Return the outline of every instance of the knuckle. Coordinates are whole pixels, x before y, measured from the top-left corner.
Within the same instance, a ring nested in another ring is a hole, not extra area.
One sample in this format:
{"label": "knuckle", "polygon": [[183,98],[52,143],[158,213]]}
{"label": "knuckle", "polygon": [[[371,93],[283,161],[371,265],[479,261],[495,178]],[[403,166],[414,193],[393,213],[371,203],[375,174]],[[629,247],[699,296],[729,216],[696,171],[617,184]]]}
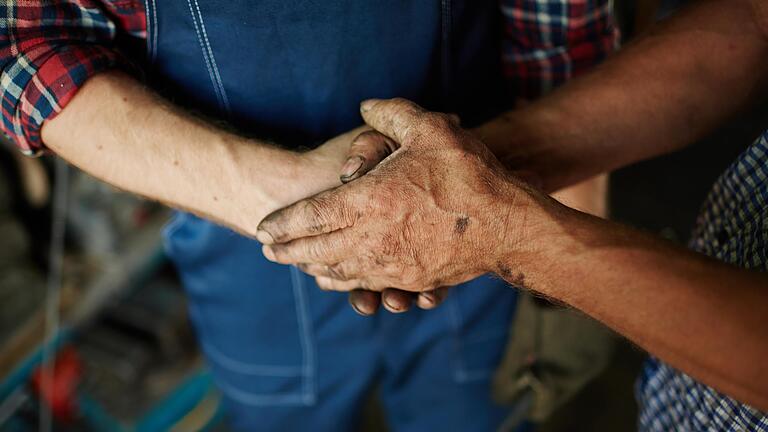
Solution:
{"label": "knuckle", "polygon": [[276,261],[281,262],[285,260],[287,258],[285,248],[284,246],[279,244],[275,244],[270,247],[270,250],[272,254]]}
{"label": "knuckle", "polygon": [[307,255],[311,258],[316,260],[324,256],[325,249],[323,244],[318,241],[312,241],[307,247]]}
{"label": "knuckle", "polygon": [[385,272],[388,276],[392,277],[396,277],[401,275],[403,274],[405,270],[405,266],[402,264],[398,262],[389,265],[385,267]]}
{"label": "knuckle", "polygon": [[373,280],[370,278],[359,279],[360,284],[360,288],[371,291],[375,291],[380,292],[391,285],[385,284],[378,280]]}
{"label": "knuckle", "polygon": [[459,133],[460,127],[449,115],[440,113],[427,113],[428,118],[424,120],[430,132],[435,135],[445,140],[455,141]]}
{"label": "knuckle", "polygon": [[420,287],[423,288],[423,284],[420,281],[420,274],[417,272],[410,268],[407,268],[402,271],[401,276],[401,281],[403,285],[409,288],[409,290],[416,290],[421,291]]}
{"label": "knuckle", "polygon": [[442,130],[451,129],[453,128],[454,122],[448,115],[440,113],[429,113],[430,121],[433,126],[438,128]]}
{"label": "knuckle", "polygon": [[308,229],[313,232],[317,232],[322,229],[321,222],[323,216],[325,211],[324,208],[324,200],[317,197],[306,200],[304,206],[305,206],[304,210],[309,217],[312,224]]}
{"label": "knuckle", "polygon": [[333,278],[333,279],[345,281],[349,280],[346,269],[342,263],[328,266],[328,271],[329,277]]}
{"label": "knuckle", "polygon": [[368,130],[359,134],[354,140],[352,145],[359,144],[365,144],[373,142],[378,139],[381,134],[375,130]]}
{"label": "knuckle", "polygon": [[310,264],[304,263],[297,263],[296,265],[302,272],[315,276],[319,276],[320,274],[319,269],[315,268],[315,266]]}
{"label": "knuckle", "polygon": [[404,282],[401,286],[403,290],[405,290],[411,292],[420,292],[424,289],[423,288],[419,283],[413,282]]}
{"label": "knuckle", "polygon": [[411,102],[408,100],[404,98],[400,97],[396,97],[396,98],[391,99],[392,103],[398,107],[399,108],[405,106],[410,106]]}

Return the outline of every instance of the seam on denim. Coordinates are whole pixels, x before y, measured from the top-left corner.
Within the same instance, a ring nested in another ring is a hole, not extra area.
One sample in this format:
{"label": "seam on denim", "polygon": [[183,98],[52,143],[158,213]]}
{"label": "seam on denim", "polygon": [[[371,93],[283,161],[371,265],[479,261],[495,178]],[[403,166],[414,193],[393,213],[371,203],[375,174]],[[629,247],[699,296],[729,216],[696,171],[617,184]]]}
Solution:
{"label": "seam on denim", "polygon": [[453,340],[454,355],[453,364],[454,362],[453,373],[454,379],[458,382],[464,382],[466,373],[464,369],[463,354],[463,347],[461,331],[461,315],[456,302],[456,295],[452,296],[448,296],[446,308],[450,324],[453,330],[450,335]]}
{"label": "seam on denim", "polygon": [[219,88],[216,81],[210,62],[207,51],[204,44],[200,30],[200,27],[197,21],[197,16],[190,0],[187,1],[192,18],[194,28],[202,53],[207,71],[217,99],[220,110],[224,110],[223,100],[219,92]]}
{"label": "seam on denim", "polygon": [[203,41],[205,45],[203,48],[207,50],[210,61],[213,69],[215,81],[218,86],[222,100],[223,108],[228,115],[230,112],[230,107],[226,91],[224,87],[218,67],[210,43],[205,26],[203,16],[200,10],[199,5],[197,0],[193,0],[199,18]]}
{"label": "seam on denim", "polygon": [[[200,344],[203,351],[211,362],[217,366],[232,372],[247,375],[257,375],[273,377],[290,377],[303,375],[303,365],[295,365],[291,366],[250,363],[235,359],[222,352],[218,347],[211,343],[201,342],[206,337],[205,328],[200,328]],[[199,307],[193,303],[189,306],[192,317],[204,325],[208,320],[205,314],[201,311]]]}
{"label": "seam on denim", "polygon": [[253,393],[241,390],[232,386],[228,383],[215,380],[215,373],[214,380],[221,391],[228,397],[242,404],[255,406],[266,405],[308,405],[304,394],[297,392],[292,392],[265,394]]}
{"label": "seam on denim", "polygon": [[218,366],[233,372],[245,375],[250,375],[276,377],[291,377],[304,375],[304,369],[302,365],[291,366],[260,364],[254,364],[241,361],[231,358],[210,343],[201,343],[202,348],[212,361]]}
{"label": "seam on denim", "polygon": [[152,5],[152,19],[153,23],[152,46],[151,58],[150,59],[153,64],[156,61],[158,44],[159,25],[157,17],[157,7],[156,0],[149,0]]}
{"label": "seam on denim", "polygon": [[146,34],[146,56],[151,62],[152,56],[152,48],[150,36],[150,28],[151,24],[150,17],[150,11],[149,0],[143,0],[145,8]]}
{"label": "seam on denim", "polygon": [[294,292],[297,317],[299,326],[301,329],[301,343],[303,354],[303,391],[305,402],[309,404],[314,402],[315,394],[315,381],[314,377],[315,361],[314,342],[312,336],[309,322],[310,318],[307,306],[307,299],[304,291],[304,287],[299,270],[295,267],[291,265],[291,279]]}

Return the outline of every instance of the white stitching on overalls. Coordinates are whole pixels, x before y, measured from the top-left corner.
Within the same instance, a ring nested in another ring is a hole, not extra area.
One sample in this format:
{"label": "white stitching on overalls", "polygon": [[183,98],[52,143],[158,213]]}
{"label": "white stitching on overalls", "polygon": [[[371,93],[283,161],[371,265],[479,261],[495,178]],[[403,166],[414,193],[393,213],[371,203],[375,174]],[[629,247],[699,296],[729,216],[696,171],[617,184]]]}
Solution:
{"label": "white stitching on overalls", "polygon": [[148,2],[148,0],[144,0],[145,12],[145,20],[147,25],[146,34],[146,54],[147,58],[151,61],[152,57],[152,48],[150,36],[149,31],[152,23],[150,19],[150,8]]}
{"label": "white stitching on overalls", "polygon": [[144,0],[145,9],[146,31],[146,52],[147,58],[150,64],[154,64],[156,59],[158,34],[158,30],[157,9],[155,0]]}
{"label": "white stitching on overalls", "polygon": [[148,0],[151,1],[152,7],[153,32],[152,37],[152,47],[151,60],[153,64],[156,59],[157,55],[158,41],[158,35],[159,31],[158,30],[157,9],[156,0]]}
{"label": "white stitching on overalls", "polygon": [[303,399],[304,403],[311,404],[315,402],[315,382],[314,378],[315,360],[314,344],[312,340],[312,336],[309,321],[309,314],[307,308],[307,301],[299,270],[295,267],[291,265],[291,278],[295,299],[296,311],[299,325],[301,329],[301,343],[302,349],[304,370],[303,377],[304,382]]}
{"label": "white stitching on overalls", "polygon": [[197,16],[190,0],[187,0],[196,34],[199,42],[207,71],[216,95],[220,110],[225,110],[222,97],[219,92],[219,88],[212,70],[210,61],[208,57],[208,53],[205,47],[197,20]]}
{"label": "white stitching on overalls", "polygon": [[200,22],[200,29],[202,33],[203,39],[200,43],[204,43],[203,49],[207,50],[213,70],[215,80],[215,84],[219,86],[219,93],[221,96],[221,101],[223,105],[223,108],[228,115],[230,112],[230,107],[228,99],[218,67],[215,60],[205,27],[203,17],[197,0],[193,0]]}
{"label": "white stitching on overalls", "polygon": [[[303,360],[301,365],[291,366],[274,365],[255,363],[250,363],[235,359],[226,354],[212,343],[206,343],[201,341],[206,337],[201,337],[200,343],[204,353],[215,366],[231,372],[247,375],[270,377],[281,377],[285,378],[294,377],[305,377],[306,369],[306,365]],[[211,320],[196,304],[192,303],[189,306],[193,316],[197,317],[198,321],[204,323]],[[299,394],[297,391],[293,394]],[[204,328],[201,332],[205,332]]]}
{"label": "white stitching on overalls", "polygon": [[[220,366],[235,372],[244,373],[257,373],[263,376],[280,376],[301,375],[303,387],[301,393],[265,394],[253,394],[234,388],[223,383],[219,383],[222,390],[232,398],[251,405],[296,403],[311,404],[315,402],[314,361],[315,355],[308,321],[306,301],[298,270],[291,266],[291,282],[294,293],[301,342],[302,356],[302,365],[300,370],[294,371],[289,368],[271,367],[267,365],[249,365],[230,358],[212,346],[203,347],[207,354]],[[201,11],[197,0],[187,0],[196,34],[201,48],[207,70],[220,107],[226,114],[230,113],[229,103],[205,28]],[[195,3],[194,9],[191,1]]]}
{"label": "white stitching on overalls", "polygon": [[306,405],[306,396],[300,393],[289,392],[283,393],[278,393],[258,394],[245,391],[234,387],[226,381],[220,381],[216,379],[216,375],[214,374],[214,380],[221,391],[230,398],[242,404],[255,406],[274,405]]}
{"label": "white stitching on overalls", "polygon": [[290,377],[301,376],[305,373],[304,366],[285,366],[275,365],[253,364],[240,361],[227,356],[212,344],[201,342],[201,345],[206,354],[218,365],[234,372],[246,375],[252,375],[276,377]]}

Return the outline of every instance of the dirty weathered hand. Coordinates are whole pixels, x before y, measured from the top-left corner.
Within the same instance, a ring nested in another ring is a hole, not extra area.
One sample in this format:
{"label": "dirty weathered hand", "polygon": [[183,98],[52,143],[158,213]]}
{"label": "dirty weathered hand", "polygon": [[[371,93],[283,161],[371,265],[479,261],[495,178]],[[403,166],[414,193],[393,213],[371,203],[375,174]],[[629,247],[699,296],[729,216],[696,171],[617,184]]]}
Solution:
{"label": "dirty weathered hand", "polygon": [[[392,313],[399,313],[406,312],[414,303],[422,309],[431,309],[438,306],[445,298],[449,289],[445,287],[436,290],[417,293],[413,293],[393,288],[379,292],[367,290],[358,287],[357,281],[347,281],[348,286],[354,287],[349,293],[349,303],[356,312],[362,315],[372,315],[376,313],[380,305]],[[343,183],[347,183],[367,173],[397,149],[400,146],[388,137],[374,130],[365,130],[353,139],[348,151],[348,158],[341,171],[340,178]]]}
{"label": "dirty weathered hand", "polygon": [[257,236],[264,244],[265,257],[276,262],[300,265],[305,272],[317,276],[319,285],[326,289],[346,291],[357,288],[379,291],[394,287],[413,292],[422,292],[467,281],[484,273],[501,271],[499,265],[503,247],[508,249],[522,239],[528,225],[527,212],[535,201],[533,191],[510,176],[485,146],[447,115],[430,113],[405,100],[367,101],[362,108],[363,117],[370,126],[401,144],[400,148],[366,175],[353,182],[302,201],[268,216],[260,225]]}

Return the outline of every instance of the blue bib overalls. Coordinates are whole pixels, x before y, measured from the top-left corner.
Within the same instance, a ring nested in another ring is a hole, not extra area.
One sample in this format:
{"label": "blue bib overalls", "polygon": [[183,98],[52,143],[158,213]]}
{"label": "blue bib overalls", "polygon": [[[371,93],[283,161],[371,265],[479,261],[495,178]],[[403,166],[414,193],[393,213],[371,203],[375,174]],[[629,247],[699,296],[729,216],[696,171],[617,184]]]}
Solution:
{"label": "blue bib overalls", "polygon": [[[354,431],[365,397],[377,386],[393,430],[493,430],[503,418],[504,410],[489,401],[489,380],[504,349],[516,292],[497,279],[483,277],[454,289],[445,304],[433,311],[415,310],[398,316],[384,312],[369,318],[357,316],[348,305],[344,294],[321,292],[312,279],[292,267],[270,263],[262,257],[259,244],[212,223],[180,212],[166,229],[166,249],[178,268],[188,294],[192,321],[234,427],[246,430]],[[241,131],[288,146],[311,147],[361,124],[358,102],[367,98],[406,97],[435,110],[457,112],[468,125],[485,120],[509,104],[503,93],[500,62],[501,28],[499,6],[496,0],[147,0],[149,76],[154,88],[182,105],[231,122]]]}

